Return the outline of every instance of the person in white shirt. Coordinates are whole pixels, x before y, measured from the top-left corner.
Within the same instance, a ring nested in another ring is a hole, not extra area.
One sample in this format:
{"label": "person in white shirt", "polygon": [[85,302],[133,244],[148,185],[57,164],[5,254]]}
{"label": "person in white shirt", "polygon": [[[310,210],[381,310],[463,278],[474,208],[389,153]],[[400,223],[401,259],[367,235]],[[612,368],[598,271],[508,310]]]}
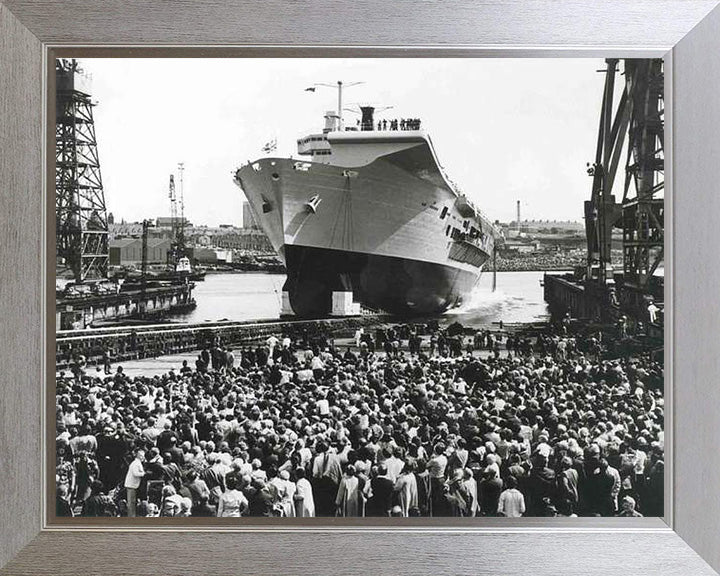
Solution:
{"label": "person in white shirt", "polygon": [[465,381],[461,378],[452,383],[454,393],[463,396],[467,395],[467,386]]}
{"label": "person in white shirt", "polygon": [[318,411],[321,416],[325,416],[330,413],[329,404],[328,400],[327,400],[324,395],[321,399],[317,400],[316,404]]}
{"label": "person in white shirt", "polygon": [[315,517],[315,508],[311,483],[305,478],[305,468],[299,468],[294,472],[297,479],[296,484],[296,491],[293,497],[297,517]]}
{"label": "person in white shirt", "polygon": [[313,372],[314,377],[317,382],[320,382],[324,373],[325,364],[319,356],[314,356],[311,361],[310,366]]}
{"label": "person in white shirt", "polygon": [[280,341],[278,338],[273,335],[271,335],[268,339],[267,337],[266,343],[270,350],[269,349],[269,354],[268,359],[269,359],[273,358],[275,346],[276,347]]}
{"label": "person in white shirt", "polygon": [[384,462],[387,469],[387,477],[395,483],[397,480],[405,464],[404,461],[394,455],[395,451],[392,445],[388,445],[385,450],[387,456]]}
{"label": "person in white shirt", "polygon": [[660,308],[656,305],[652,299],[651,299],[647,309],[648,310],[649,318],[651,323],[655,323],[657,319],[657,313],[659,312]]}
{"label": "person in white shirt", "polygon": [[145,459],[145,451],[141,449],[135,453],[135,458],[130,464],[126,476],[124,485],[126,489],[127,493],[128,517],[136,517],[137,491],[145,474],[143,463]]}
{"label": "person in white shirt", "polygon": [[473,517],[477,516],[480,511],[478,496],[477,482],[471,469],[465,467],[463,474],[463,484],[465,491],[471,496],[471,500],[468,504],[468,516]]}
{"label": "person in white shirt", "polygon": [[249,506],[248,501],[244,494],[238,488],[238,482],[235,476],[228,476],[226,491],[222,493],[219,499],[217,513],[217,517],[240,517],[248,511]]}
{"label": "person in white shirt", "polygon": [[498,513],[506,517],[513,518],[521,517],[525,513],[526,509],[524,497],[522,493],[517,488],[517,481],[514,476],[509,476],[507,480],[508,488],[501,493],[498,504]]}
{"label": "person in white shirt", "polygon": [[[621,478],[618,470],[610,465],[607,465],[607,472],[613,479],[613,486],[611,492],[611,496],[613,501],[614,509],[615,514],[618,510],[618,497],[621,487]],[[604,459],[602,463],[607,463]]]}

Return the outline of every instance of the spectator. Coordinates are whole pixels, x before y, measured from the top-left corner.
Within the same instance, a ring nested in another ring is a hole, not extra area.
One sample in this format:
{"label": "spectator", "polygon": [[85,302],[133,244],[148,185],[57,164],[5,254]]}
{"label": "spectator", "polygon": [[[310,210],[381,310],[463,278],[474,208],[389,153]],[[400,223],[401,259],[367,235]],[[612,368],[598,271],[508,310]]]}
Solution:
{"label": "spectator", "polygon": [[227,480],[226,489],[221,496],[219,502],[217,512],[217,517],[239,517],[247,513],[249,507],[248,502],[243,493],[237,489],[237,481],[234,476],[230,476]]}
{"label": "spectator", "polygon": [[[389,516],[396,505],[401,516],[422,516],[516,514],[519,507],[511,483],[527,505],[526,515],[615,515],[624,495],[633,497],[637,514],[663,515],[663,367],[645,354],[621,354],[597,334],[574,333],[575,322],[524,332],[476,331],[467,337],[463,326],[454,326],[452,336],[438,326],[384,328],[376,332],[377,345],[389,351],[372,351],[365,341],[341,351],[319,332],[300,345],[285,337],[244,349],[233,367],[226,358],[213,369],[208,348],[199,354],[208,364],[152,377],[130,376],[118,368],[115,375],[60,374],[56,380],[58,512],[69,515],[75,510],[96,515],[103,496],[117,501],[115,514],[138,514],[138,501],[161,505],[164,514],[208,514],[230,490],[243,493],[251,516],[333,516],[339,501],[341,513]],[[505,493],[515,496],[514,507],[500,499]],[[364,508],[355,493],[368,497]],[[147,452],[146,463],[134,456]]]}
{"label": "spectator", "polygon": [[136,517],[137,494],[140,484],[145,474],[143,463],[145,459],[145,453],[143,449],[138,449],[135,454],[135,458],[131,463],[128,469],[125,479],[125,486],[127,494],[128,517]]}
{"label": "spectator", "polygon": [[510,475],[507,479],[507,487],[500,495],[498,505],[498,514],[506,517],[513,518],[521,517],[527,511],[523,494],[517,489],[518,485],[516,478]]}

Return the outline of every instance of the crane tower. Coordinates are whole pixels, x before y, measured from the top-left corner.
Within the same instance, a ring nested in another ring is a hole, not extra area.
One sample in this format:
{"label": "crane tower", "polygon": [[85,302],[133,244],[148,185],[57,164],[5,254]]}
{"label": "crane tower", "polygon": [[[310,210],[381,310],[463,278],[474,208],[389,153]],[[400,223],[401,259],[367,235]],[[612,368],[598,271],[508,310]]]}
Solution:
{"label": "crane tower", "polygon": [[[641,308],[643,300],[651,294],[661,298],[661,286],[653,286],[653,274],[663,262],[664,226],[664,84],[663,61],[659,59],[623,59],[624,82],[619,91],[619,96],[615,93],[620,60],[608,58],[595,161],[587,171],[593,178],[591,199],[585,203],[585,217],[588,248],[587,267],[587,279],[603,285],[614,278],[612,251],[612,230],[617,227],[623,231],[623,274],[619,294],[624,308]],[[624,183],[619,185],[618,170],[624,157]]]}
{"label": "crane tower", "polygon": [[180,178],[180,193],[179,197],[177,196],[174,175],[170,174],[169,187],[169,196],[171,207],[171,217],[172,239],[171,247],[168,253],[168,263],[173,270],[177,270],[177,265],[181,258],[185,257],[187,252],[184,234],[185,230],[184,201],[183,181],[184,163],[180,162],[178,167]]}
{"label": "crane tower", "polygon": [[83,73],[75,59],[56,59],[56,252],[59,274],[70,272],[77,284],[89,280],[106,278],[108,267],[108,222],[98,154],[88,76]]}

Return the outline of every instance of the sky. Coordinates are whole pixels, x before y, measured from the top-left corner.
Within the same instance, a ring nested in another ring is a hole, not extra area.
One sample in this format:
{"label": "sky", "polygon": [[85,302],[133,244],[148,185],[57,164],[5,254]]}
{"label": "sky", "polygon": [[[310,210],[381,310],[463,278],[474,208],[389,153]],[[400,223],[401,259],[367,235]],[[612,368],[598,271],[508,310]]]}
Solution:
{"label": "sky", "polygon": [[[590,197],[591,183],[585,164],[593,161],[602,96],[605,63],[600,59],[221,59],[116,59],[81,59],[80,64],[91,76],[95,126],[107,209],[119,220],[135,221],[169,215],[168,184],[170,173],[178,180],[178,162],[184,162],[185,215],[194,225],[242,224],[242,192],[233,184],[232,174],[241,164],[264,156],[262,146],[276,137],[278,157],[296,155],[296,139],[322,129],[324,112],[337,108],[337,89],[320,86],[313,93],[304,89],[316,83],[363,82],[343,90],[344,108],[357,109],[358,103],[390,108],[375,118],[420,118],[449,177],[493,220],[514,221],[517,199],[522,203],[522,219],[582,220],[582,202]],[[359,116],[351,111],[345,111],[345,123],[352,126]]]}

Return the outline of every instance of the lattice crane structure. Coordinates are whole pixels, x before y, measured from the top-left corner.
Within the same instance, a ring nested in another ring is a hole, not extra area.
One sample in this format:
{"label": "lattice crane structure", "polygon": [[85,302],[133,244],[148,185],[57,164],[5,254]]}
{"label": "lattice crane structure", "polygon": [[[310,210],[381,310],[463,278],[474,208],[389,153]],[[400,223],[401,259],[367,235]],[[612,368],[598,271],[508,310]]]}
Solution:
{"label": "lattice crane structure", "polygon": [[[621,289],[618,294],[624,307],[642,307],[644,298],[653,293],[658,296],[658,287],[653,285],[653,275],[663,262],[664,226],[664,82],[663,61],[659,59],[626,59],[622,61],[624,72],[624,84],[618,97],[615,92],[620,60],[608,58],[595,161],[587,170],[593,178],[591,199],[584,204],[588,250],[586,280],[604,285],[615,277],[612,256],[612,230],[619,227],[623,233],[623,269]],[[620,185],[616,176],[623,157],[625,165],[624,183]],[[621,192],[621,201],[617,201],[616,190]]]}
{"label": "lattice crane structure", "polygon": [[56,251],[59,275],[69,270],[76,283],[107,278],[108,268],[108,222],[98,154],[88,76],[83,73],[76,60],[59,58],[56,62]]}
{"label": "lattice crane structure", "polygon": [[177,194],[174,175],[170,174],[169,187],[169,196],[171,208],[172,242],[167,256],[170,267],[176,271],[179,262],[182,258],[187,256],[187,249],[185,237],[184,192],[183,186],[184,170],[184,163],[180,162],[178,168],[180,178],[179,197]]}

